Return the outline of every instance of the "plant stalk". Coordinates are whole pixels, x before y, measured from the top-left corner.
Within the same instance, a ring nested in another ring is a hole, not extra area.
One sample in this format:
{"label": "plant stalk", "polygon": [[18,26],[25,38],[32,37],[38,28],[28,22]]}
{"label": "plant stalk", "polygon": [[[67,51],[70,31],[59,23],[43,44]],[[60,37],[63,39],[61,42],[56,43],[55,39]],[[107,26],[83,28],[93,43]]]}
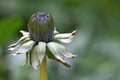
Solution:
{"label": "plant stalk", "polygon": [[48,80],[47,71],[47,65],[46,56],[45,56],[40,66],[40,80]]}

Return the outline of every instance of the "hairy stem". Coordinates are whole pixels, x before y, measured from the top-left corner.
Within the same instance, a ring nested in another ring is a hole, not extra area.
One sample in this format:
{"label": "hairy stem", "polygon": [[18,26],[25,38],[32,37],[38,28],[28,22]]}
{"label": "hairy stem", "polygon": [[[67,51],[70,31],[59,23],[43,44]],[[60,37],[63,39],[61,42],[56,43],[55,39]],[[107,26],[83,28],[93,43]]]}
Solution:
{"label": "hairy stem", "polygon": [[40,66],[40,80],[48,80],[47,71],[47,65],[46,56],[45,56]]}

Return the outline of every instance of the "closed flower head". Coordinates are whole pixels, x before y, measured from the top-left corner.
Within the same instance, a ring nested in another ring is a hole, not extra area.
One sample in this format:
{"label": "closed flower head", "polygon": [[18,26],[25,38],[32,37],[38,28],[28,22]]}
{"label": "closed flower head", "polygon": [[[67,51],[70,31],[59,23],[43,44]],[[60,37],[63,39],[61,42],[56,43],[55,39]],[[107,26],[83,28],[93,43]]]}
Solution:
{"label": "closed flower head", "polygon": [[67,43],[71,42],[73,38],[74,34],[75,36],[76,31],[74,31],[71,33],[64,33],[60,34],[54,27],[54,22],[52,17],[50,13],[46,12],[38,12],[34,14],[33,14],[30,19],[28,23],[28,28],[29,32],[22,31],[22,30],[20,31],[22,34],[23,35],[16,43],[9,46],[9,50],[13,51],[12,57],[13,56],[15,56],[21,54],[26,54],[26,60],[24,66],[29,62],[33,67],[35,69],[37,69],[38,66],[41,65],[41,64],[43,60],[46,56],[50,59],[52,59],[59,62],[68,67],[70,67],[70,63],[69,65],[64,59],[65,58],[74,58],[75,56],[76,55],[72,55],[67,49],[67,48],[57,42]]}

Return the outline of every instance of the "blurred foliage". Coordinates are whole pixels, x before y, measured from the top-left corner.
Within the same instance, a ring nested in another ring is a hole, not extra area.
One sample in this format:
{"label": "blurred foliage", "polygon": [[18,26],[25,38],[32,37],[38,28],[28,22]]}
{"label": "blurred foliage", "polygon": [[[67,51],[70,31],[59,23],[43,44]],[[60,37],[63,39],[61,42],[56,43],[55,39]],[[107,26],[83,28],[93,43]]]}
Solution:
{"label": "blurred foliage", "polygon": [[41,11],[46,11],[51,13],[54,19],[55,25],[56,26],[58,31],[63,32],[70,32],[76,29],[78,30],[78,31],[73,41],[68,45],[67,46],[72,53],[77,55],[76,59],[68,60],[71,64],[72,66],[70,69],[66,68],[61,65],[50,60],[48,62],[48,68],[49,80],[120,80],[120,62],[119,64],[120,56],[120,0],[50,0],[52,1],[46,0],[0,0],[0,80],[38,80],[39,76],[39,74],[38,70],[34,71],[30,66],[25,67],[27,68],[23,68],[19,65],[22,64],[24,60],[24,56],[19,56],[15,58],[9,56],[9,52],[7,50],[6,52],[6,47],[11,43],[17,41],[20,37],[21,36],[19,32],[20,28],[21,29],[27,30],[27,23],[31,15],[36,12]]}
{"label": "blurred foliage", "polygon": [[3,39],[0,39],[0,44],[4,43],[4,42],[9,40],[15,33],[22,25],[23,23],[22,24],[22,19],[20,17],[16,16],[12,17],[13,16],[5,18],[1,20],[0,21],[0,27],[1,25],[0,32],[0,37]]}

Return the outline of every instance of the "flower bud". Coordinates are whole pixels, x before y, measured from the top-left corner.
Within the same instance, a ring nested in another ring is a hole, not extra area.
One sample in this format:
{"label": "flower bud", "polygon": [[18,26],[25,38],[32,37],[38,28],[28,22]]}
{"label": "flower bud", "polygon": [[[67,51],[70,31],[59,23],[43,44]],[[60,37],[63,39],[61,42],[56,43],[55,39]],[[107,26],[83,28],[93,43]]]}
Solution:
{"label": "flower bud", "polygon": [[30,33],[30,38],[36,42],[37,42],[37,43],[41,41],[46,42],[48,42],[53,41],[54,37],[54,22],[51,15],[49,14],[51,13],[45,12],[38,12],[34,14],[33,14],[30,19],[28,23],[28,29]]}

